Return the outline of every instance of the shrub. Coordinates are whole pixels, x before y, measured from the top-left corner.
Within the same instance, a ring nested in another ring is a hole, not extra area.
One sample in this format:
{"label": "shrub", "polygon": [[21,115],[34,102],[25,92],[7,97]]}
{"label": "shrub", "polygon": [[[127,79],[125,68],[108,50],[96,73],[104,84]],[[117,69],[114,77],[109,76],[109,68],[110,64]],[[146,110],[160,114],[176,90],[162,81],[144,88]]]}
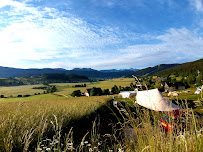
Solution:
{"label": "shrub", "polygon": [[90,92],[90,96],[98,96],[102,95],[102,91],[101,88],[97,88],[93,87]]}
{"label": "shrub", "polygon": [[117,86],[115,84],[113,88],[112,86],[111,92],[114,94],[118,94],[119,92],[119,90]]}
{"label": "shrub", "polygon": [[18,95],[17,97],[22,97],[22,95]]}
{"label": "shrub", "polygon": [[72,86],[73,87],[86,87],[88,85],[84,84],[81,84]]}
{"label": "shrub", "polygon": [[3,98],[4,98],[4,95],[1,95],[0,97]]}
{"label": "shrub", "polygon": [[80,97],[81,95],[81,91],[80,90],[76,90],[72,92],[71,95],[71,96],[76,97]]}
{"label": "shrub", "polygon": [[28,97],[32,95],[27,94],[25,95],[22,96],[24,97]]}
{"label": "shrub", "polygon": [[110,95],[110,93],[109,89],[104,89],[103,91],[103,95]]}

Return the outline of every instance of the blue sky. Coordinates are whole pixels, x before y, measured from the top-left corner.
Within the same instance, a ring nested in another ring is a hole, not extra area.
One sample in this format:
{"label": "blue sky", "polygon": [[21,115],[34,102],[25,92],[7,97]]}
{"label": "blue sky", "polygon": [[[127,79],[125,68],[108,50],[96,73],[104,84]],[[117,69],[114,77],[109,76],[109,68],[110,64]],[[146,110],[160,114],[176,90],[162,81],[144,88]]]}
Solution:
{"label": "blue sky", "polygon": [[110,69],[141,68],[158,65],[158,64],[181,63],[192,61],[203,58],[203,0],[107,0],[0,0],[0,49],[1,53],[0,60],[0,66],[24,68],[63,68],[67,69],[78,68]]}

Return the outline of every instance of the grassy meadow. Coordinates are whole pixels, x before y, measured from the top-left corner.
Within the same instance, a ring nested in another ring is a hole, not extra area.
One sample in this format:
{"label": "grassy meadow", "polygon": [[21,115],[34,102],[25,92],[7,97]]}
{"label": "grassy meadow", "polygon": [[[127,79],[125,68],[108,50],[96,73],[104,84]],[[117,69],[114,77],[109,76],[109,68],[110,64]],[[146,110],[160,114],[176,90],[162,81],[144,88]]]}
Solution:
{"label": "grassy meadow", "polygon": [[[0,98],[0,151],[17,151],[93,151],[147,151],[151,152],[160,151],[202,151],[203,143],[203,138],[202,131],[203,123],[202,118],[197,117],[192,113],[189,117],[193,118],[189,128],[184,133],[176,134],[166,134],[159,125],[160,114],[143,108],[133,103],[134,99],[126,100],[130,105],[131,108],[124,106],[119,109],[110,106],[109,103],[113,96],[81,97],[71,97],[70,94],[75,90],[81,90],[82,93],[86,88],[99,87],[103,89],[110,89],[115,85],[124,87],[125,86],[129,86],[135,79],[113,79],[106,81],[102,81],[87,83],[87,87],[73,88],[74,83],[62,83],[52,84],[57,86],[58,91],[52,94],[47,94],[33,95],[39,92],[42,94],[43,90],[33,89],[32,88],[39,85],[34,85],[11,87],[0,87],[0,94],[10,98]],[[194,95],[194,90],[188,93],[180,93],[178,101],[186,99],[191,101],[198,100],[202,100],[200,95]],[[29,94],[33,96],[17,98],[17,94]],[[87,124],[91,126],[90,128],[86,128]],[[98,131],[103,129],[102,134]],[[129,137],[129,129],[131,135]],[[76,142],[77,139],[81,142]]]}
{"label": "grassy meadow", "polygon": [[14,86],[4,87],[0,87],[0,95],[4,95],[6,97],[16,97],[18,95],[24,95],[28,94],[32,95],[36,93],[43,93],[44,90],[38,89],[39,90],[33,89],[31,88],[41,86],[39,85],[23,85],[21,86]]}

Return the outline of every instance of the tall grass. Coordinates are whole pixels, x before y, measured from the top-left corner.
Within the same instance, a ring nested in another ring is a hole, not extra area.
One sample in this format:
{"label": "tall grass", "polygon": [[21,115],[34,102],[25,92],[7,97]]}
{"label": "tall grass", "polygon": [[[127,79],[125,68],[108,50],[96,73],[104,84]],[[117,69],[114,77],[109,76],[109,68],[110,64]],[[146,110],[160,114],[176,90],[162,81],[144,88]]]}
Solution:
{"label": "tall grass", "polygon": [[77,98],[66,98],[58,97],[53,100],[49,99],[36,102],[37,101],[21,102],[8,102],[0,103],[0,151],[27,151],[28,149],[32,149],[37,146],[34,144],[38,143],[47,138],[52,138],[62,139],[60,131],[62,127],[68,126],[72,122],[92,113],[106,102],[107,97],[101,97],[98,101],[98,97],[84,98],[86,97],[75,99]]}
{"label": "tall grass", "polygon": [[[64,95],[67,97],[48,94],[23,98],[9,98],[0,100],[0,151],[17,151],[15,152],[24,151],[82,151],[107,151],[111,152],[116,151],[121,151],[155,152],[164,151],[162,152],[183,151],[187,152],[194,151],[203,151],[203,119],[196,114],[197,113],[187,111],[185,119],[189,122],[185,130],[181,128],[176,132],[166,133],[160,125],[159,119],[163,114],[146,109],[134,104],[134,102],[129,105],[114,108],[107,102],[111,97],[102,96],[98,97],[87,97],[73,98],[68,96],[74,88],[61,84],[61,91],[57,92],[58,95]],[[118,80],[104,81],[91,84],[87,87],[97,86],[101,86],[101,88],[111,88],[114,84],[123,86],[128,85],[131,80],[117,79]],[[83,129],[86,123],[89,123],[91,127],[86,132],[79,131]],[[79,121],[86,116],[91,120],[87,122],[86,119]],[[183,102],[186,109],[187,109],[187,102]],[[78,133],[75,132],[75,127],[78,127]],[[94,112],[98,116],[95,118]],[[103,108],[99,112],[99,108]]]}
{"label": "tall grass", "polygon": [[191,120],[191,121],[185,129],[181,128],[180,127],[178,132],[170,132],[166,133],[162,127],[161,128],[159,120],[160,116],[160,113],[159,113],[145,109],[141,111],[137,109],[139,113],[138,117],[135,119],[130,115],[128,114],[132,112],[127,111],[125,115],[128,116],[128,120],[125,125],[124,123],[123,125],[124,131],[127,127],[127,129],[131,128],[131,134],[135,138],[129,138],[129,134],[125,136],[127,140],[125,140],[125,144],[126,150],[133,151],[167,151],[171,152],[176,151],[202,151],[203,149],[203,131],[202,124],[203,126],[202,118],[198,118],[193,113],[190,115],[186,115],[185,119]]}
{"label": "tall grass", "polygon": [[[136,151],[141,152],[148,151],[152,152],[165,151],[169,152],[178,151],[196,151],[198,152],[203,150],[203,141],[202,128],[203,124],[202,119],[198,117],[193,113],[186,115],[186,119],[191,120],[185,130],[181,130],[177,133],[172,132],[166,133],[160,125],[159,119],[162,113],[159,113],[145,109],[137,105],[133,107],[127,105],[116,108],[106,105],[112,112],[107,115],[114,115],[115,120],[117,120],[112,126],[112,132],[109,134],[101,134],[99,131],[102,124],[101,120],[92,120],[92,128],[90,132],[86,132],[81,139],[80,144],[76,144],[73,137],[74,135],[73,128],[66,130],[63,129],[70,121],[78,119],[84,115],[88,115],[106,103],[107,98],[103,98],[103,103],[96,103],[97,98],[86,98],[86,101],[76,101],[72,99],[75,103],[71,103],[71,99],[62,100],[60,102],[48,101],[38,102],[38,105],[34,102],[20,103],[13,103],[9,105],[6,103],[1,103],[1,112],[5,112],[0,118],[0,147],[1,151],[79,151]],[[10,112],[6,114],[6,112],[9,108]],[[109,120],[107,116],[105,119]]]}

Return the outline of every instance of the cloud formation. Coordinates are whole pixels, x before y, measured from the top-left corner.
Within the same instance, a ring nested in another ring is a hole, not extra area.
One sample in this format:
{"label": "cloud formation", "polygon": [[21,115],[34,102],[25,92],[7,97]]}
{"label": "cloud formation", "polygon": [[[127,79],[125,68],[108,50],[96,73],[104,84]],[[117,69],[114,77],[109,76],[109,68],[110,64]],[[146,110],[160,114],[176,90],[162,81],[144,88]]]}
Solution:
{"label": "cloud formation", "polygon": [[66,57],[71,58],[76,58],[87,55],[90,56],[97,55],[101,54],[100,49],[113,45],[120,43],[122,41],[116,33],[118,29],[110,27],[101,27],[99,28],[86,22],[79,18],[73,17],[69,14],[65,12],[60,12],[56,9],[52,8],[46,8],[34,7],[15,1],[7,0],[1,4],[1,8],[6,6],[10,6],[9,13],[8,11],[3,14],[4,16],[7,15],[12,17],[8,20],[4,21],[5,27],[0,29],[0,50],[4,50],[4,52],[1,56],[0,64],[13,63],[19,60],[42,60],[47,59],[62,58]]}
{"label": "cloud formation", "polygon": [[[173,27],[154,33],[149,32],[145,33],[141,31],[137,33],[129,29],[125,29],[118,25],[93,23],[88,21],[83,18],[76,15],[65,9],[61,9],[56,7],[50,7],[46,5],[38,5],[36,4],[44,2],[40,0],[24,0],[20,1],[10,0],[5,0],[0,3],[0,48],[1,52],[0,63],[1,66],[7,66],[27,68],[33,68],[35,67],[42,68],[46,67],[71,69],[77,67],[83,67],[99,69],[124,68],[139,68],[156,65],[162,63],[178,63],[190,61],[198,59],[203,56],[203,42],[201,26],[197,28],[178,27]],[[109,1],[103,0],[98,3],[110,8],[111,9],[125,2],[116,3],[117,1],[113,0]],[[202,0],[189,0],[190,2],[194,1],[193,5],[200,13],[203,9]],[[148,1],[144,1],[136,0],[137,3],[133,3],[134,5],[145,8]],[[170,0],[163,3],[163,1],[157,0],[158,4],[170,6],[174,5],[174,1]],[[131,7],[127,2],[124,7]],[[92,0],[92,3],[97,3],[99,1]]]}
{"label": "cloud formation", "polygon": [[141,63],[146,66],[150,66],[150,65],[153,60],[153,64],[164,63],[172,63],[181,62],[185,60],[190,61],[194,60],[199,59],[199,56],[203,56],[203,38],[198,36],[198,34],[189,30],[185,28],[177,29],[172,28],[167,31],[162,35],[157,36],[156,39],[160,41],[159,43],[153,44],[146,44],[136,45],[130,46],[125,49],[121,50],[121,53],[126,53],[129,57],[133,57],[134,56],[139,55],[137,58],[138,61],[142,61],[145,63]]}

